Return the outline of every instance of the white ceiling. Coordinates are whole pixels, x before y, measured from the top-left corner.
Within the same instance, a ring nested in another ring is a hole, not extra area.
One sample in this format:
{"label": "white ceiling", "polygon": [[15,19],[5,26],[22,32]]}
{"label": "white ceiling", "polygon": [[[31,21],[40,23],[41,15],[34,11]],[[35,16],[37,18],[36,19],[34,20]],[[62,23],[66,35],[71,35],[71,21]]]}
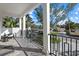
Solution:
{"label": "white ceiling", "polygon": [[26,13],[35,8],[35,6],[37,6],[40,4],[36,3],[0,3],[0,17],[8,16],[12,16],[19,17],[23,15],[25,14],[23,13]]}

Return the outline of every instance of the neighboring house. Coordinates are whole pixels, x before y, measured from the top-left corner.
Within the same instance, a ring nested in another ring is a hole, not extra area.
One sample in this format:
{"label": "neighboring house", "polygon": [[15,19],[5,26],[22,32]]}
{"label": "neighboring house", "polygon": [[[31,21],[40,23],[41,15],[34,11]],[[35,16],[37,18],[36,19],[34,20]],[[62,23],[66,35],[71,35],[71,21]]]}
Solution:
{"label": "neighboring house", "polygon": [[60,32],[64,32],[65,30],[65,28],[56,27],[58,28],[56,29]]}
{"label": "neighboring house", "polygon": [[79,29],[76,29],[70,32],[71,35],[75,35],[79,36]]}

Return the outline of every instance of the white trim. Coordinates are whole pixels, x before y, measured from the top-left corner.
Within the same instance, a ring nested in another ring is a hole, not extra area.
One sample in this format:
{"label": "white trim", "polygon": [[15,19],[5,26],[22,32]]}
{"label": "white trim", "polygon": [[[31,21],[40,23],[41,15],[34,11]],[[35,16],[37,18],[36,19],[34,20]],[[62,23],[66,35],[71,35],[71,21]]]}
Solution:
{"label": "white trim", "polygon": [[23,19],[19,18],[19,27],[21,31],[22,22],[21,24],[22,20]]}

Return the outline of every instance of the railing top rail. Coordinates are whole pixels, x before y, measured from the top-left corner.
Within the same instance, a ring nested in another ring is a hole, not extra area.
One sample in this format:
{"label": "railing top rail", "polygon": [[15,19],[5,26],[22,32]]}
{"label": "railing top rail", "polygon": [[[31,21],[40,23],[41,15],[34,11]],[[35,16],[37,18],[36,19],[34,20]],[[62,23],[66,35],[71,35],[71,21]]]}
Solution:
{"label": "railing top rail", "polygon": [[55,36],[62,37],[68,38],[75,39],[79,40],[79,37],[69,36],[64,35],[60,35],[48,34],[49,35]]}

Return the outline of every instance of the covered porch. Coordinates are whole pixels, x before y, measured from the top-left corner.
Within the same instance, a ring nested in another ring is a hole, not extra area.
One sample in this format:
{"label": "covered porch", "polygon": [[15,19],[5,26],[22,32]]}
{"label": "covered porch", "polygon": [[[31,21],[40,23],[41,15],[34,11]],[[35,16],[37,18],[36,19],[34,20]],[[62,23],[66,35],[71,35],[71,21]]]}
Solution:
{"label": "covered porch", "polygon": [[[1,42],[0,40],[0,48],[1,52],[0,50],[0,55],[5,56],[38,56],[49,55],[50,49],[50,37],[48,35],[50,32],[50,25],[49,16],[47,16],[47,13],[49,15],[49,7],[46,7],[50,5],[49,4],[45,4],[45,2],[43,5],[42,3],[43,9],[43,45],[42,46],[39,44],[33,41],[29,42],[31,41],[26,37],[26,22],[25,21],[27,20],[26,15],[27,14],[31,11],[38,7],[40,5],[42,5],[41,4],[35,3],[4,3],[0,4],[0,39],[2,35],[6,33],[3,33],[7,31],[7,29],[2,26],[3,18],[3,17],[8,16],[15,17],[19,18],[19,26],[20,27],[11,29],[14,36],[15,37],[11,39],[7,42]],[[23,33],[22,34],[22,35],[19,34]]]}

